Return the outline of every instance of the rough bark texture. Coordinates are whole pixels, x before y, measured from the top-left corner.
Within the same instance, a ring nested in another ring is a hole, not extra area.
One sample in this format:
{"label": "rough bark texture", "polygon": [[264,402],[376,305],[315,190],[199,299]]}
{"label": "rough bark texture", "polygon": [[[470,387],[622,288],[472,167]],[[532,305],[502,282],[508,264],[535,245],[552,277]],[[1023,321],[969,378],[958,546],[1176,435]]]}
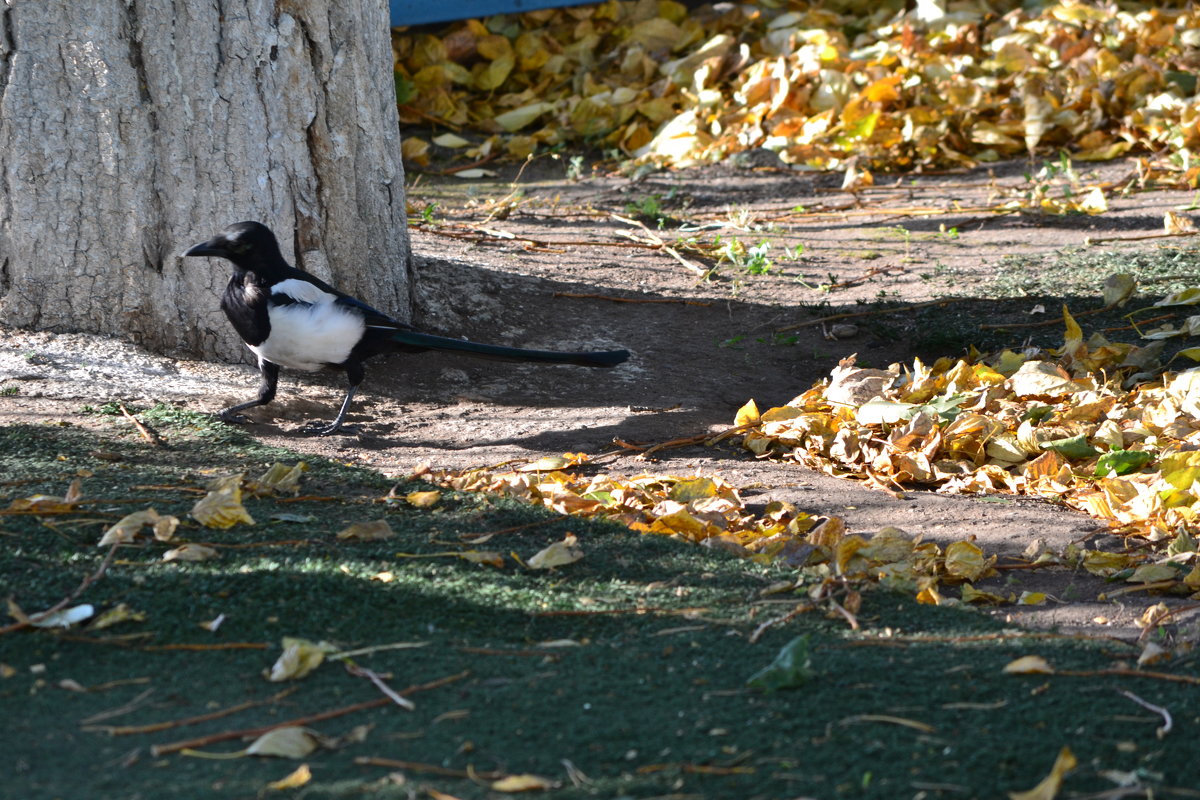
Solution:
{"label": "rough bark texture", "polygon": [[228,265],[178,257],[183,250],[235,221],[257,219],[272,227],[293,263],[402,318],[409,318],[408,241],[386,3],[382,0],[92,0],[14,0],[0,4],[0,322],[25,328],[117,334],[162,353],[234,358],[245,352],[216,307]]}

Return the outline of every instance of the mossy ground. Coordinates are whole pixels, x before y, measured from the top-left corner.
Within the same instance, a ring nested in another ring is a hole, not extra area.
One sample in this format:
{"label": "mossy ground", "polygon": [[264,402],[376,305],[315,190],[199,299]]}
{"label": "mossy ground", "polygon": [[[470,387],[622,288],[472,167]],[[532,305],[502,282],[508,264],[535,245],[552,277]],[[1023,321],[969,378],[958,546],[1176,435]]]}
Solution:
{"label": "mossy ground", "polygon": [[[329,661],[282,699],[202,724],[128,736],[84,729],[83,720],[130,703],[133,709],[90,725],[139,725],[178,720],[271,695],[283,688],[263,679],[284,635],[327,641],[345,649],[405,642],[422,646],[381,650],[355,659],[400,689],[469,670],[469,677],[413,697],[415,712],[387,705],[311,725],[328,737],[371,725],[364,741],[309,755],[313,780],[291,794],[300,797],[423,797],[429,788],[460,798],[495,797],[487,781],[355,763],[358,757],[393,759],[468,773],[537,774],[559,782],[551,797],[835,798],[996,797],[1037,784],[1064,745],[1072,747],[1081,765],[1066,785],[1075,792],[1111,789],[1105,769],[1135,773],[1151,787],[1192,787],[1200,698],[1194,688],[1149,679],[1003,675],[1002,666],[1020,656],[1040,653],[1058,669],[1099,670],[1133,659],[1137,650],[1115,642],[1026,636],[971,612],[922,607],[885,591],[867,593],[859,632],[810,612],[749,641],[758,624],[793,607],[764,601],[760,590],[787,572],[713,551],[487,496],[447,493],[433,510],[382,502],[395,482],[369,471],[311,458],[302,491],[316,500],[248,499],[256,524],[217,532],[186,524],[181,538],[213,544],[222,558],[198,563],[162,563],[159,543],[122,547],[104,575],[78,598],[103,610],[123,602],[146,618],[99,631],[16,631],[0,636],[0,662],[13,670],[0,684],[6,744],[0,798],[257,797],[297,765],[270,757],[214,760],[179,754],[152,757],[151,746],[302,717],[380,697],[370,684]],[[78,427],[12,426],[0,430],[0,505],[37,493],[59,494],[80,475],[88,503],[68,516],[0,516],[2,592],[31,614],[67,596],[105,557],[95,543],[106,524],[147,504],[185,519],[199,487],[213,472],[262,471],[273,462],[299,459],[199,416],[160,407],[142,416],[166,437],[167,447],[150,446],[119,419]],[[497,532],[482,548],[528,556],[574,531],[586,555],[553,573],[485,566],[450,557],[408,558],[459,549],[463,535]],[[797,689],[766,694],[746,689],[745,680],[797,635],[808,634],[815,677]],[[397,535],[378,542],[339,542],[334,534],[352,522],[383,517]],[[1116,693],[1122,688],[1172,710],[1177,729],[1160,741],[1154,733],[1161,720]],[[246,745],[235,739],[199,749],[230,753]],[[227,619],[215,634],[199,626],[221,614]],[[271,521],[278,512],[312,518],[306,522]],[[1174,669],[1195,672],[1195,657]]]}

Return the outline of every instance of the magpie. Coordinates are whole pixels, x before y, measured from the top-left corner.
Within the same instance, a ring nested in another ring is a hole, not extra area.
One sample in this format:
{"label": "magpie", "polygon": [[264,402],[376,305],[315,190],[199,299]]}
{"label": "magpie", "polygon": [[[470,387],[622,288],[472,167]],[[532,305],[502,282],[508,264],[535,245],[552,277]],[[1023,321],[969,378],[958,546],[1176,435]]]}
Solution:
{"label": "magpie", "polygon": [[233,263],[233,273],[221,300],[221,307],[244,343],[257,357],[262,380],[256,398],[221,411],[218,416],[228,422],[246,422],[240,411],[270,403],[276,395],[280,367],[306,371],[333,368],[345,371],[349,386],[339,412],[329,425],[312,427],[311,432],[320,435],[335,434],[342,426],[355,393],[364,376],[364,361],[374,356],[396,352],[449,351],[495,360],[602,367],[613,367],[627,360],[629,351],[567,352],[533,350],[479,343],[423,333],[373,308],[288,263],[281,254],[275,235],[264,224],[250,221],[233,224],[214,237],[185,251],[184,257],[221,257]]}

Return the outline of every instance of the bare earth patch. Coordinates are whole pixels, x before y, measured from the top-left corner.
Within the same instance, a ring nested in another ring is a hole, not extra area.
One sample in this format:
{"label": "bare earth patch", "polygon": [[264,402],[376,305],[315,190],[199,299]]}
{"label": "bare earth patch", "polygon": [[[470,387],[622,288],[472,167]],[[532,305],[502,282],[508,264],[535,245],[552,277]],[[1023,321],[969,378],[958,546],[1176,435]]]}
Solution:
{"label": "bare earth patch", "polygon": [[[613,473],[719,474],[740,488],[750,504],[784,499],[813,514],[842,516],[851,532],[869,534],[888,524],[943,544],[972,537],[987,552],[1016,558],[1039,538],[1053,551],[1078,541],[1107,550],[1122,546],[1100,523],[1047,501],[1005,496],[951,496],[912,490],[900,498],[790,464],[757,461],[733,439],[716,446],[664,449],[649,463],[613,440],[647,445],[724,429],[747,398],[764,408],[785,404],[853,352],[868,367],[961,353],[984,340],[1018,346],[1035,332],[1061,339],[1061,326],[984,333],[978,325],[1036,321],[1039,303],[1052,315],[1065,298],[1073,310],[1101,306],[1099,278],[1082,280],[1092,291],[1062,284],[1049,302],[1019,298],[1022,280],[1038,295],[1038,275],[1014,276],[1012,256],[1047,257],[1085,247],[1086,241],[1161,233],[1163,211],[1188,205],[1189,193],[1161,191],[1114,198],[1110,212],[1096,216],[1000,215],[983,210],[995,186],[985,169],[956,175],[914,176],[852,196],[836,189],[841,177],[726,166],[642,177],[603,176],[568,182],[561,162],[544,161],[521,177],[519,197],[508,183],[472,184],[452,178],[421,177],[408,191],[415,208],[437,201],[430,223],[414,227],[416,323],[426,330],[485,341],[548,349],[628,348],[633,358],[613,371],[492,363],[442,353],[376,360],[349,419],[359,434],[315,439],[299,432],[304,421],[332,418],[343,392],[340,376],[300,377],[285,373],[280,400],[259,412],[251,432],[267,442],[403,475],[424,462],[438,468],[466,468],[579,450],[592,455],[597,469]],[[258,380],[252,366],[183,361],[145,353],[132,345],[79,334],[5,330],[0,351],[0,422],[101,423],[81,409],[114,400],[141,406],[163,402],[211,412],[252,396]],[[1080,571],[1013,569],[977,587],[1005,594],[1042,590],[1053,598],[1042,606],[1008,606],[991,612],[1025,624],[1132,639],[1144,634],[1134,622],[1157,598],[1134,592],[1103,603],[1097,596],[1116,587]],[[752,246],[769,240],[770,273],[755,276],[727,263],[707,282],[651,242],[717,236]],[[851,317],[839,329],[811,322],[828,313],[872,310],[881,299],[896,305],[896,313]],[[1120,255],[1177,245],[1177,239],[1120,244],[1109,240],[1091,249]],[[644,216],[645,230],[624,221],[650,197],[661,209],[663,228]],[[1117,181],[1131,172],[1132,163],[1116,162],[1102,166],[1090,181]],[[1020,187],[1024,163],[997,168],[999,186]],[[1176,621],[1195,635],[1194,610]],[[944,297],[960,298],[941,306],[913,306]]]}

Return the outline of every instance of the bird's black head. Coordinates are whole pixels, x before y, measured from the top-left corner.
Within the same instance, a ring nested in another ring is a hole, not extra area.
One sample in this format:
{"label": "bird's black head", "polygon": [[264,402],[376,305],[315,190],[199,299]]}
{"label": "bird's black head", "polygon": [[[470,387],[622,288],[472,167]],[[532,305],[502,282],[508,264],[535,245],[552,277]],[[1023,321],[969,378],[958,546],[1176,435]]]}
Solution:
{"label": "bird's black head", "polygon": [[254,221],[234,223],[209,240],[194,246],[182,254],[186,257],[196,257],[205,256],[226,258],[240,268],[253,271],[276,268],[280,265],[286,266],[279,249],[276,238],[269,228],[262,224]]}

